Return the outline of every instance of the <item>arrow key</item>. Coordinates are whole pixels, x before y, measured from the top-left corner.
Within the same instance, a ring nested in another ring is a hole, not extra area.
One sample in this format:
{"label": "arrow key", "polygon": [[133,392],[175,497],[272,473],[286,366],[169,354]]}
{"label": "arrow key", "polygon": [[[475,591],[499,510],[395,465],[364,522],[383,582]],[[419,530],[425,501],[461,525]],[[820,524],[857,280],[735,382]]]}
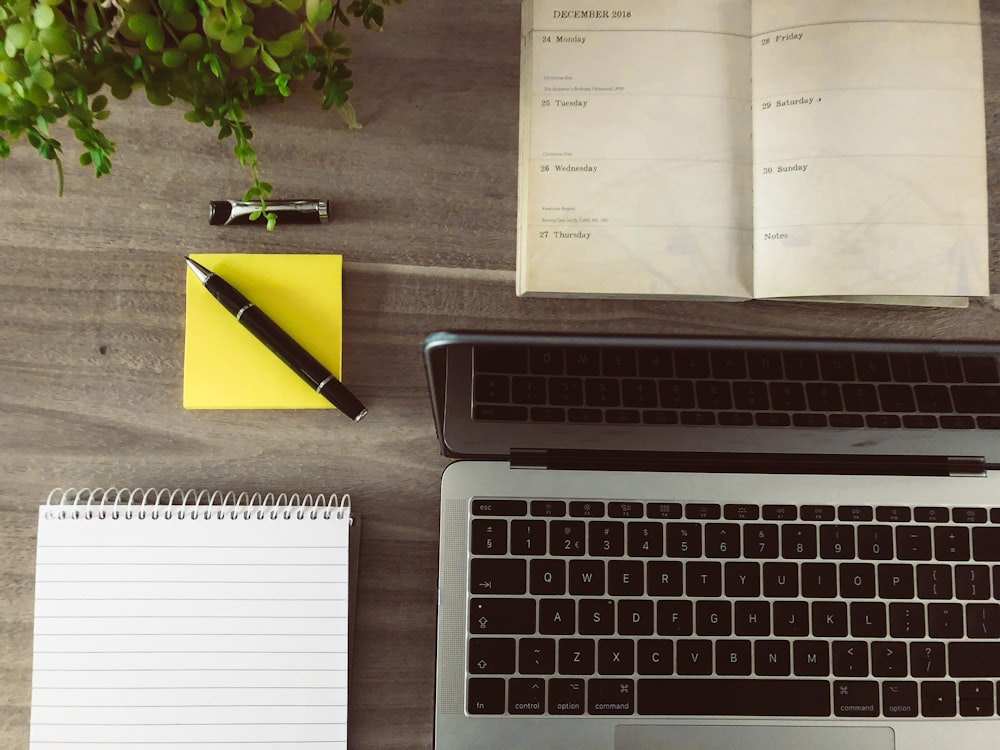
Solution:
{"label": "arrow key", "polygon": [[923,716],[932,717],[954,717],[957,712],[955,683],[948,681],[926,681],[921,683],[921,703]]}
{"label": "arrow key", "polygon": [[959,683],[959,711],[961,716],[972,717],[992,717],[994,713],[994,692],[992,683],[985,681],[968,681]]}

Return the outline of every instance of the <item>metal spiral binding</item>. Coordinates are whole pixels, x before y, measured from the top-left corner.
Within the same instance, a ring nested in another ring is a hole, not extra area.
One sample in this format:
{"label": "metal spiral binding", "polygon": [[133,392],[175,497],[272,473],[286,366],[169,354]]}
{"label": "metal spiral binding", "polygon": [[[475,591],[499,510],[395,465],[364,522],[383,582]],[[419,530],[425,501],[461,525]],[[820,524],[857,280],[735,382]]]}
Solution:
{"label": "metal spiral binding", "polygon": [[291,520],[345,518],[350,512],[350,494],[299,494],[170,489],[114,488],[56,488],[50,492],[46,502],[45,518],[76,519],[134,518],[208,520],[265,518]]}

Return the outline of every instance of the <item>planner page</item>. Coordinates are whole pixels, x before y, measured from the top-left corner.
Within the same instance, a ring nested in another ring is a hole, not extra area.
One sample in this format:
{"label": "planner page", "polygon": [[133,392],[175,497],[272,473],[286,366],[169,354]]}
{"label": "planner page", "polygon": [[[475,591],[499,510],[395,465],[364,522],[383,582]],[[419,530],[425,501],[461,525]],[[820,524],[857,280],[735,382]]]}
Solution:
{"label": "planner page", "polygon": [[347,716],[348,519],[337,510],[225,508],[132,509],[43,506],[39,514],[30,750],[81,748],[169,750],[242,747],[263,750],[298,747],[346,748]]}
{"label": "planner page", "polygon": [[616,0],[586,5],[548,0],[528,0],[524,2],[518,228],[518,294],[651,295],[746,297],[751,293],[752,257],[749,0]]}
{"label": "planner page", "polygon": [[902,0],[815,2],[788,0],[753,0],[753,83],[755,258],[755,294],[762,297],[834,295],[917,295],[988,296],[988,236],[985,129],[981,32],[978,0]]}

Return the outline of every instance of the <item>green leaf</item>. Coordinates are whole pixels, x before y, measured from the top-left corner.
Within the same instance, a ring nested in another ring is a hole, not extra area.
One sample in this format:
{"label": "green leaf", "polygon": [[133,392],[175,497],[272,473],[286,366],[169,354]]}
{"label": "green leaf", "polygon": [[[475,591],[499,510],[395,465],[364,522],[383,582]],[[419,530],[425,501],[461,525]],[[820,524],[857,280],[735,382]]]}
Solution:
{"label": "green leaf", "polygon": [[289,41],[279,39],[265,43],[266,48],[271,55],[276,58],[282,58],[288,56],[293,50],[293,44]]}
{"label": "green leaf", "polygon": [[174,69],[183,66],[188,58],[185,52],[179,49],[171,49],[163,52],[162,59],[163,64],[168,68]]}
{"label": "green leaf", "polygon": [[225,35],[221,41],[220,44],[223,50],[231,55],[236,53],[244,47],[244,34],[230,32]]}
{"label": "green leaf", "polygon": [[38,4],[34,10],[33,17],[35,25],[39,30],[51,27],[55,20],[55,14],[53,10],[50,6],[43,4]]}
{"label": "green leaf", "polygon": [[163,49],[165,42],[165,35],[162,28],[157,27],[145,36],[145,45],[150,51],[157,52]]}
{"label": "green leaf", "polygon": [[281,73],[281,68],[271,55],[264,49],[260,49],[260,54],[261,60],[266,67],[276,73]]}
{"label": "green leaf", "polygon": [[69,37],[64,29],[50,27],[39,32],[39,40],[47,52],[53,56],[59,56],[71,54],[74,50]]}
{"label": "green leaf", "polygon": [[218,41],[224,38],[228,31],[228,24],[225,18],[219,10],[213,9],[208,16],[205,17],[202,24],[204,32],[207,37]]}
{"label": "green leaf", "polygon": [[98,95],[92,100],[91,105],[91,110],[96,113],[106,109],[108,104],[108,100],[106,96],[102,95]]}
{"label": "green leaf", "polygon": [[7,51],[10,57],[14,57],[17,50],[24,49],[32,39],[32,32],[30,27],[24,24],[19,23],[11,26],[6,30],[5,46],[9,44],[13,47],[14,52]]}
{"label": "green leaf", "polygon": [[190,33],[185,36],[178,45],[178,48],[183,51],[189,53],[197,53],[201,51],[204,43],[204,37],[198,33]]}
{"label": "green leaf", "polygon": [[156,17],[148,13],[138,13],[129,17],[127,21],[128,28],[136,34],[141,35],[148,35],[160,27],[158,20]]}
{"label": "green leaf", "polygon": [[230,61],[233,66],[237,68],[246,68],[253,64],[257,56],[258,48],[255,46],[246,46],[230,56]]}

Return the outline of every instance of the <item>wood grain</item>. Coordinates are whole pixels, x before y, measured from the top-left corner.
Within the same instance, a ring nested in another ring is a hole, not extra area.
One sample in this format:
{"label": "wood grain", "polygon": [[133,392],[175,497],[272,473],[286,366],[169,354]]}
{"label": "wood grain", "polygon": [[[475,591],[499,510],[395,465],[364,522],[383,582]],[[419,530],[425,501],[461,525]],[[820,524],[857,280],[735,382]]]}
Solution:
{"label": "wood grain", "polygon": [[[446,462],[439,455],[420,360],[420,343],[427,332],[454,327],[620,332],[968,339],[996,339],[1000,330],[1000,297],[974,301],[967,310],[927,310],[769,302],[721,303],[516,299],[513,290],[516,198],[519,10],[518,2],[464,3],[457,0],[412,0],[388,12],[385,33],[356,38],[355,104],[364,130],[350,133],[307,88],[286,103],[251,113],[263,169],[281,197],[329,197],[335,220],[327,227],[287,227],[275,232],[208,227],[208,200],[241,195],[248,181],[230,152],[210,131],[182,121],[182,107],[154,108],[138,97],[113,104],[107,131],[118,146],[112,175],[98,180],[75,163],[76,146],[66,132],[66,196],[57,198],[54,170],[22,142],[0,166],[0,698],[0,747],[27,748],[31,676],[34,547],[37,507],[53,486],[180,486],[259,490],[348,490],[364,516],[350,728],[353,748],[429,748],[432,742],[438,481]],[[196,251],[337,252],[345,254],[345,381],[371,409],[369,418],[357,426],[334,412],[185,412],[181,405],[185,253]],[[1000,8],[983,0],[993,289],[1000,290],[997,220],[1000,197]]]}

